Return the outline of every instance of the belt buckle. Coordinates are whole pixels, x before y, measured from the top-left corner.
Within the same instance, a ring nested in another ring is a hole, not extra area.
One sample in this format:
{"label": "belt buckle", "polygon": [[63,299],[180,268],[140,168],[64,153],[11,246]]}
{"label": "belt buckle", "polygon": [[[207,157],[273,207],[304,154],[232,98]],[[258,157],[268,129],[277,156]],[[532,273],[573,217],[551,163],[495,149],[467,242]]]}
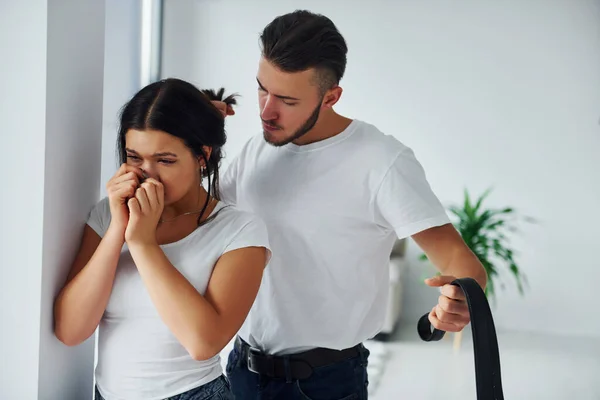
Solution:
{"label": "belt buckle", "polygon": [[248,370],[254,373],[259,374],[260,374],[260,371],[258,370],[254,364],[253,360],[253,356],[259,356],[267,358],[269,358],[269,355],[265,354],[264,354],[258,349],[253,347],[249,347],[248,349],[247,356],[247,362]]}

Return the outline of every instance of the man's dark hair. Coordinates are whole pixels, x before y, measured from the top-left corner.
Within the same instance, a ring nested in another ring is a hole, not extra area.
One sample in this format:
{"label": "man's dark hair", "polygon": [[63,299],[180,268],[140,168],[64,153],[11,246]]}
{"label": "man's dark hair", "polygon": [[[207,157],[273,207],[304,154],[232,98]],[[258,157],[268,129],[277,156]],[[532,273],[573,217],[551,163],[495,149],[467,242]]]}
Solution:
{"label": "man's dark hair", "polygon": [[279,16],[265,27],[260,37],[262,46],[262,56],[284,72],[299,72],[314,68],[316,72],[317,83],[323,93],[340,82],[344,74],[347,61],[347,46],[344,39],[332,21],[327,17],[304,10],[297,10],[293,12]]}

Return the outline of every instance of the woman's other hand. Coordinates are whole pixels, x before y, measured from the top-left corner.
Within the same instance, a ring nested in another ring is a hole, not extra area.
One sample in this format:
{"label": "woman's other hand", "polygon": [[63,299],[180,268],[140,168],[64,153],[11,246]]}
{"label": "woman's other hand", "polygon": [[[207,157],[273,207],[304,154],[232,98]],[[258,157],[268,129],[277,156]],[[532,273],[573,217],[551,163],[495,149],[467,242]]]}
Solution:
{"label": "woman's other hand", "polygon": [[127,205],[128,199],[134,196],[136,190],[139,186],[143,175],[141,169],[124,163],[115,174],[108,182],[106,186],[108,195],[111,214],[111,225],[120,231],[124,232],[127,226],[129,218],[129,211]]}
{"label": "woman's other hand", "polygon": [[147,178],[135,192],[135,196],[129,199],[127,203],[129,211],[129,220],[125,232],[125,239],[128,244],[157,244],[156,237],[156,230],[162,214],[164,206],[164,186],[156,180],[152,178]]}

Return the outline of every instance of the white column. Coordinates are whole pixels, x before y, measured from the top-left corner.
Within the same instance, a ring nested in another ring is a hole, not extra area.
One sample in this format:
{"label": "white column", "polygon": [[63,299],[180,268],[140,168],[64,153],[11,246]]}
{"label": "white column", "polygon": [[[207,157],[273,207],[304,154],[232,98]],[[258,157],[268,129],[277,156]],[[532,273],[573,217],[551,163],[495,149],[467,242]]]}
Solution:
{"label": "white column", "polygon": [[68,348],[58,341],[53,334],[53,301],[65,278],[78,246],[83,224],[92,205],[97,201],[100,175],[104,46],[104,1],[90,0],[31,0],[27,1],[2,1],[0,5],[0,77],[2,93],[0,97],[0,140],[3,154],[0,158],[0,169],[3,175],[0,189],[0,399],[92,399],[94,338],[75,348]]}

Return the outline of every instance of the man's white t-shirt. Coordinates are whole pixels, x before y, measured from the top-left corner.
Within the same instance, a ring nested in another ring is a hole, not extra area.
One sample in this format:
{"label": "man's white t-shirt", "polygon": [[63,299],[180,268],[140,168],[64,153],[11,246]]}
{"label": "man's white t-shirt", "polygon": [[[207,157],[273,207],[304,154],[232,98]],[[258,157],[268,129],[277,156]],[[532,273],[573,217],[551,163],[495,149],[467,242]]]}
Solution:
{"label": "man's white t-shirt", "polygon": [[389,285],[389,259],[396,237],[404,238],[429,228],[449,223],[448,215],[428,183],[423,169],[410,148],[366,122],[354,120],[343,132],[325,140],[302,146],[291,144],[280,147],[270,146],[260,135],[250,139],[220,181],[224,201],[257,214],[266,223],[273,255],[256,300],[239,334],[247,343],[271,354],[287,354],[317,347],[337,349],[349,348],[374,336],[380,331],[384,321]]}
{"label": "man's white t-shirt", "polygon": [[[101,395],[107,400],[164,399],[203,385],[219,377],[223,373],[219,355],[205,361],[197,361],[192,358],[161,319],[150,297],[125,244],[121,253],[109,302],[99,325],[98,362],[96,369],[96,381]],[[264,222],[251,213],[241,211],[220,201],[211,214],[216,216],[213,220],[200,227],[181,240],[160,246],[169,260],[201,294],[205,293],[214,266],[221,255],[232,250],[253,246],[269,248],[267,232]],[[111,217],[108,198],[103,198],[91,212],[87,224],[102,238],[109,226]]]}

